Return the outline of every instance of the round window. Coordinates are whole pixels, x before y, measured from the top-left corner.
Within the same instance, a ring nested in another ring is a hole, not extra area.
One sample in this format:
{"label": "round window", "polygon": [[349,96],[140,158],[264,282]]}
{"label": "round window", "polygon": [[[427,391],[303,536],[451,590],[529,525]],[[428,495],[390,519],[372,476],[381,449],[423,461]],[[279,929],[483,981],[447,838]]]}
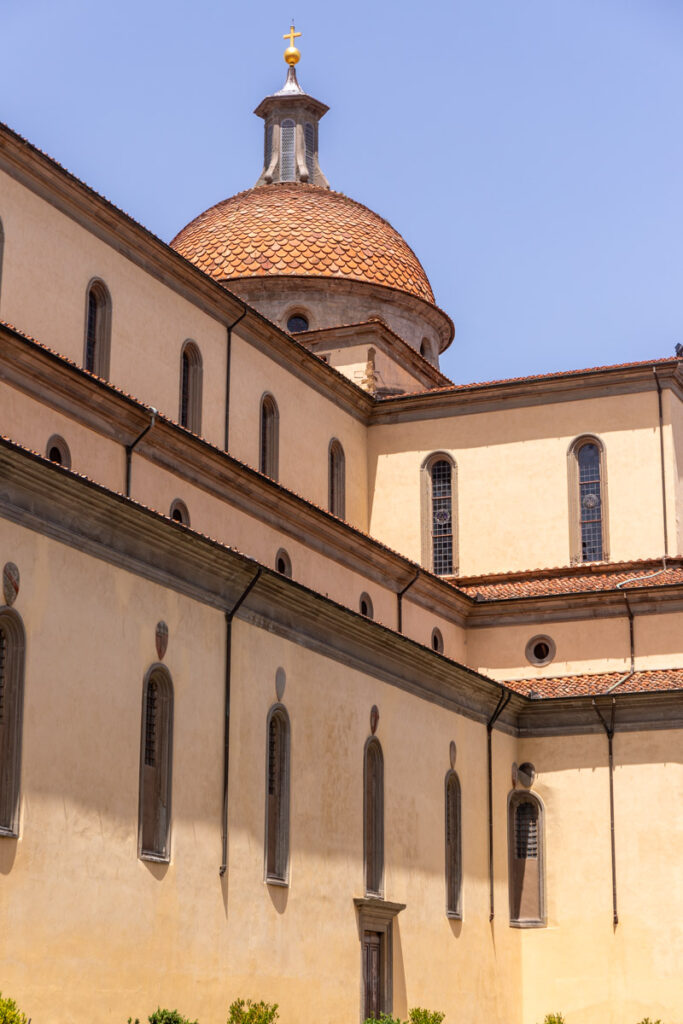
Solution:
{"label": "round window", "polygon": [[307,331],[309,327],[309,324],[307,318],[299,314],[295,314],[290,317],[287,322],[287,330],[291,333],[295,333]]}
{"label": "round window", "polygon": [[548,635],[539,635],[531,638],[527,643],[525,652],[527,660],[534,665],[544,665],[550,663],[555,656],[556,650],[554,641]]}

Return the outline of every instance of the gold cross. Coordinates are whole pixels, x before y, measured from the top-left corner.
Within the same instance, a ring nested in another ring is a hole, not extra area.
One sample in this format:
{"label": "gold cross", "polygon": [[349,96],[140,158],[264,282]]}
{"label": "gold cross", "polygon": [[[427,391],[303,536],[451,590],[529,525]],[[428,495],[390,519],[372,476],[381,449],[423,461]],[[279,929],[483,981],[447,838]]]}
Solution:
{"label": "gold cross", "polygon": [[300,32],[295,32],[295,28],[293,23],[290,28],[290,32],[284,35],[283,34],[283,39],[290,39],[290,47],[294,47],[294,39],[300,37],[302,33]]}

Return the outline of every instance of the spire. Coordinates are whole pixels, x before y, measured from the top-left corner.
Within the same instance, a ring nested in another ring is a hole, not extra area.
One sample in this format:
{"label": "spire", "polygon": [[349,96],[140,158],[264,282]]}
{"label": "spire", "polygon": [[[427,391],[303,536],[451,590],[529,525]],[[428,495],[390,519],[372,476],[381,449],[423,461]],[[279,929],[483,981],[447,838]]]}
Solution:
{"label": "spire", "polygon": [[295,67],[300,58],[300,52],[294,45],[294,39],[301,36],[292,23],[289,32],[282,37],[291,43],[284,52],[284,60],[289,65],[285,84],[279,91],[265,98],[253,112],[264,119],[264,166],[256,186],[288,181],[299,181],[329,188],[329,183],[320,169],[318,158],[318,123],[329,108],[324,104],[305,93],[298,82]]}

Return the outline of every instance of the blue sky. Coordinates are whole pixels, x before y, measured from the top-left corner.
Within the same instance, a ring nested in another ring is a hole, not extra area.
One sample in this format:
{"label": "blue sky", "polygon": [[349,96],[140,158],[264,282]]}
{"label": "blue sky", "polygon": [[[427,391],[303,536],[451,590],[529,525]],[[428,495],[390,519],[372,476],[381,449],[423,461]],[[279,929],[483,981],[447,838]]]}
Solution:
{"label": "blue sky", "polygon": [[99,4],[76,0],[4,0],[0,12],[3,52],[0,118],[167,241],[202,209],[253,184],[261,170],[262,122],[251,113],[262,97],[280,87],[285,75],[282,37],[293,14],[302,33],[299,77],[304,89],[331,106],[321,126],[321,164],[332,185],[383,215],[406,237],[426,267],[438,302],[456,321],[456,338],[441,365],[457,381],[481,380],[670,355],[683,336],[683,130],[683,4],[678,0],[475,0],[326,4],[307,1],[249,4],[144,0]]}

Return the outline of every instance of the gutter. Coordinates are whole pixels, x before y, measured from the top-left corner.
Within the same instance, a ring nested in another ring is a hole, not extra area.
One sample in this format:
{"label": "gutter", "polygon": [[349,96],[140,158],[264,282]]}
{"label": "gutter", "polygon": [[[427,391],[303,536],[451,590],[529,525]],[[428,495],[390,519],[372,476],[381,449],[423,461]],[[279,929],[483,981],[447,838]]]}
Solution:
{"label": "gutter", "polygon": [[231,365],[232,331],[245,317],[248,311],[247,307],[243,305],[243,312],[235,321],[227,326],[226,378],[225,401],[224,449],[227,452],[229,448],[229,413],[230,399]]}
{"label": "gutter", "polygon": [[597,706],[595,698],[592,699],[592,705],[607,735],[608,743],[609,784],[610,806],[610,829],[611,851],[612,891],[613,919],[613,925],[615,929],[619,922],[618,914],[617,897],[615,838],[614,807],[613,764],[613,740],[615,729],[615,711],[616,701],[612,696],[611,707],[611,718],[609,726]]}
{"label": "gutter", "polygon": [[490,909],[489,922],[493,921],[495,916],[494,897],[494,848],[493,815],[492,763],[492,731],[495,723],[504,709],[512,698],[512,692],[503,688],[497,705],[491,717],[486,723],[487,735],[487,763],[488,785],[488,843],[489,865]]}
{"label": "gutter", "polygon": [[157,414],[157,410],[151,407],[151,417],[150,422],[134,440],[133,442],[126,446],[126,468],[125,491],[125,496],[129,498],[131,485],[132,459],[132,454],[134,450],[139,443],[153,427],[155,423]]}
{"label": "gutter", "polygon": [[225,612],[226,632],[225,694],[224,731],[224,762],[223,785],[222,834],[222,859],[219,872],[221,878],[225,875],[227,868],[228,846],[228,817],[229,771],[230,713],[231,682],[232,621],[235,615],[258,581],[263,571],[263,567],[259,567],[247,586],[230,610]]}

